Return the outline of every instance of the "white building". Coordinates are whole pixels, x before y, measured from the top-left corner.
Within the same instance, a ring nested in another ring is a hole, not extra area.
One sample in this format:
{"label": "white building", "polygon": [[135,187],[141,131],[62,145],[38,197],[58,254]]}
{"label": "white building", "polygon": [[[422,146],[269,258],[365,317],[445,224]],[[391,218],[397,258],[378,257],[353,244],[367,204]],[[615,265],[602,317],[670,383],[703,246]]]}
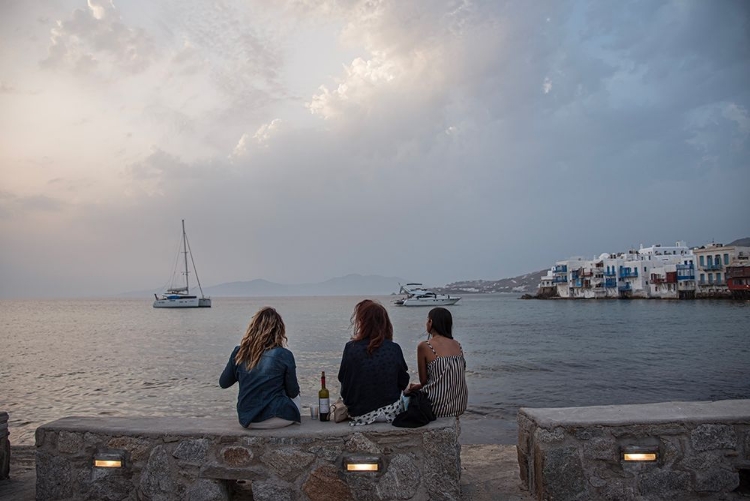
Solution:
{"label": "white building", "polygon": [[563,298],[691,298],[695,290],[695,258],[684,242],[678,242],[672,247],[657,245],[614,255],[605,253],[588,261],[580,256],[557,262],[548,275],[557,291],[557,295]]}

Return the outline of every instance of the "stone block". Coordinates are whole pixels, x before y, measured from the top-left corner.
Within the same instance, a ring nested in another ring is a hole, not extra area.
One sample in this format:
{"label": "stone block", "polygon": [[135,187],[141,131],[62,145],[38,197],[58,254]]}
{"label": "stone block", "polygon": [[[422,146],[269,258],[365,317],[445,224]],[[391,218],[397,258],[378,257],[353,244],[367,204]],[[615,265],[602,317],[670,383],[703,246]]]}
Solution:
{"label": "stone block", "polygon": [[311,463],[315,460],[315,455],[295,449],[289,448],[283,448],[266,451],[260,458],[263,463],[269,467],[278,475],[288,480],[292,480],[298,476]]}
{"label": "stone block", "polygon": [[171,459],[164,447],[160,445],[154,448],[151,453],[148,462],[141,475],[139,486],[139,491],[142,496],[151,501],[168,501],[172,499],[173,494],[177,491],[178,485],[175,478],[171,475]]}
{"label": "stone block", "polygon": [[353,501],[354,499],[351,489],[340,477],[340,470],[334,466],[330,465],[324,465],[313,470],[305,481],[302,490],[311,501],[326,501],[330,500]]}
{"label": "stone block", "polygon": [[614,462],[619,460],[619,449],[614,439],[610,438],[591,438],[583,443],[583,454],[585,459],[601,460]]}
{"label": "stone block", "polygon": [[[150,454],[153,444],[147,440],[136,438],[119,436],[110,439],[106,442],[107,448],[114,449],[121,449],[127,451],[130,455],[131,461],[138,462],[147,460]],[[84,438],[87,444],[92,437],[91,434],[87,434]]]}
{"label": "stone block", "polygon": [[36,492],[37,499],[44,500],[65,499],[73,497],[74,493],[74,486],[72,481],[74,476],[71,461],[67,457],[55,455],[37,450],[36,457],[36,471],[37,475]]}
{"label": "stone block", "polygon": [[670,465],[670,466],[679,461],[684,457],[683,454],[682,441],[677,437],[670,437],[666,438],[661,438],[660,443],[660,449],[662,456],[661,460],[663,465]]}
{"label": "stone block", "polygon": [[98,468],[89,467],[80,471],[79,478],[79,492],[83,494],[82,499],[94,501],[120,501],[128,498],[132,490],[132,472],[127,469],[120,469]]}
{"label": "stone block", "polygon": [[223,482],[206,479],[198,479],[189,486],[187,490],[187,501],[230,501],[231,498],[228,490],[226,486]]}
{"label": "stone block", "polygon": [[430,500],[444,500],[457,501],[460,496],[460,447],[458,443],[455,429],[443,429],[423,433],[424,465],[424,481]]}
{"label": "stone block", "polygon": [[268,478],[268,473],[264,468],[255,466],[243,467],[229,467],[215,463],[209,463],[201,468],[199,475],[202,477],[212,479],[237,480],[253,481]]}
{"label": "stone block", "polygon": [[[253,501],[291,501],[293,498],[293,489],[287,484],[272,480],[270,481],[258,481],[252,483],[252,489]],[[327,498],[331,500],[336,498]]]}
{"label": "stone block", "polygon": [[543,485],[542,491],[545,499],[553,499],[557,501],[571,501],[585,499],[586,485],[583,468],[578,448],[571,446],[560,447],[548,449],[542,452],[541,465],[541,474]]}
{"label": "stone block", "polygon": [[344,445],[339,440],[335,443],[329,443],[314,445],[307,450],[311,453],[314,454],[319,458],[328,462],[333,462],[344,452]]}
{"label": "stone block", "polygon": [[691,477],[689,473],[680,471],[662,470],[658,470],[640,475],[638,488],[641,494],[647,496],[654,496],[658,499],[671,499],[677,496],[684,495],[691,490]]}
{"label": "stone block", "polygon": [[74,454],[80,451],[84,443],[82,435],[78,433],[61,431],[58,436],[57,445],[57,450],[62,453],[67,454]]}
{"label": "stone block", "polygon": [[223,448],[222,448],[219,455],[223,463],[224,464],[231,467],[245,467],[252,463],[253,453],[251,449],[240,446],[228,446]]}
{"label": "stone block", "polygon": [[709,492],[713,493],[722,492],[731,492],[739,486],[740,481],[738,472],[721,469],[714,469],[710,471],[696,474],[695,490],[701,492]]}
{"label": "stone block", "polygon": [[549,443],[558,442],[562,441],[565,437],[565,433],[563,427],[557,427],[551,430],[543,428],[538,428],[535,433],[535,440],[540,443]]}
{"label": "stone block", "polygon": [[717,449],[732,449],[737,447],[737,438],[732,426],[721,424],[704,424],[696,427],[691,433],[691,441],[693,449],[699,451],[703,451]]}
{"label": "stone block", "polygon": [[379,454],[383,452],[382,448],[366,437],[361,433],[357,432],[352,435],[350,439],[346,441],[345,448],[347,452],[365,452],[375,454]]}
{"label": "stone block", "polygon": [[207,453],[210,446],[210,441],[206,439],[188,439],[180,442],[175,448],[172,454],[180,463],[199,466],[205,462]]}
{"label": "stone block", "polygon": [[420,485],[421,477],[420,471],[415,465],[413,460],[408,455],[398,454],[393,457],[387,466],[387,470],[378,482],[376,492],[381,499],[408,500],[415,496]]}

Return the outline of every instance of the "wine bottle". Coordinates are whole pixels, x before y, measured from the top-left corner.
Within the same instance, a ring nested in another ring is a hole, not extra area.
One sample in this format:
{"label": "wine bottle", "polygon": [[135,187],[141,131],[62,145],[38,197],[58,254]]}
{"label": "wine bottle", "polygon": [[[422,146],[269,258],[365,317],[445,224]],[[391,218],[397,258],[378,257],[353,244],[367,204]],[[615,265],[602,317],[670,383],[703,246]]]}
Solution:
{"label": "wine bottle", "polygon": [[329,392],[325,384],[325,373],[323,370],[321,377],[321,388],[318,393],[319,399],[319,413],[320,421],[329,421],[330,405]]}

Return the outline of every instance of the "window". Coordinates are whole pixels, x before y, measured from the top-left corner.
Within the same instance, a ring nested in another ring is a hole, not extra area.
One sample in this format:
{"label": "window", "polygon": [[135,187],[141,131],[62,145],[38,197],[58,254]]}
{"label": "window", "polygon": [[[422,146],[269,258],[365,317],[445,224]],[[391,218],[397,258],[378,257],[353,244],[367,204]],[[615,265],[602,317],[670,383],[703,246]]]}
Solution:
{"label": "window", "polygon": [[708,282],[709,284],[713,284],[713,273],[708,273]]}
{"label": "window", "polygon": [[716,281],[717,283],[721,283],[721,273],[716,273]]}
{"label": "window", "polygon": [[719,266],[721,263],[721,256],[717,254],[715,257],[714,262],[716,266]]}
{"label": "window", "polygon": [[701,284],[705,283],[705,274],[701,273],[700,276],[700,282]]}
{"label": "window", "polygon": [[699,259],[700,259],[700,265],[703,266],[704,266],[704,257],[702,254]]}
{"label": "window", "polygon": [[709,255],[707,257],[707,265],[708,267],[712,267],[713,263],[713,257]]}
{"label": "window", "polygon": [[727,253],[726,252],[723,256],[724,261],[724,265],[729,265],[729,254]]}

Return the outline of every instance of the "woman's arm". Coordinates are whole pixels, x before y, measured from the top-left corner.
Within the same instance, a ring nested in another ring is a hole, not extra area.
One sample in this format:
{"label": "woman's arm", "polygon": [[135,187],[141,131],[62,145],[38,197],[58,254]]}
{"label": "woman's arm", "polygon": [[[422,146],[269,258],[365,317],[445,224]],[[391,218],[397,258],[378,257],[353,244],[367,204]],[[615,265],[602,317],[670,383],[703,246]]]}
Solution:
{"label": "woman's arm", "polygon": [[290,350],[288,353],[288,360],[286,361],[285,382],[285,393],[291,398],[297,397],[300,393],[300,390],[296,374],[296,365],[293,354]]}
{"label": "woman's arm", "polygon": [[427,383],[427,358],[429,350],[425,342],[421,342],[418,346],[417,353],[417,362],[420,385],[422,386]]}
{"label": "woman's arm", "polygon": [[403,356],[403,353],[399,345],[400,365],[398,379],[398,386],[401,391],[405,390],[409,384],[409,380],[408,367]]}
{"label": "woman's arm", "polygon": [[230,356],[229,360],[224,370],[220,376],[219,380],[219,384],[221,388],[229,388],[237,381],[235,371],[235,365],[234,358],[238,349],[235,349]]}

